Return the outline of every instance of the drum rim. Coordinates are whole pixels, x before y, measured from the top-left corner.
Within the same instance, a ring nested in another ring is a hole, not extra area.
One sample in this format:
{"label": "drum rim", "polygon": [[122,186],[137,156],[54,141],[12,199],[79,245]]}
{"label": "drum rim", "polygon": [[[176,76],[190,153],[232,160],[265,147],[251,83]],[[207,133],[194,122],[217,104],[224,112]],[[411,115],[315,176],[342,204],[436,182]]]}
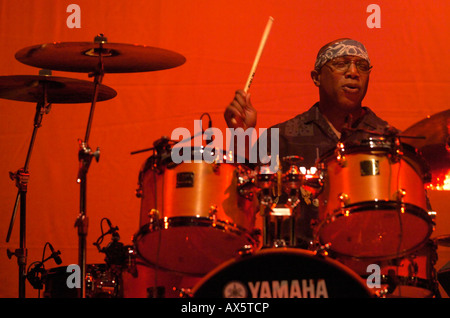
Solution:
{"label": "drum rim", "polygon": [[[405,212],[415,211],[412,214],[425,221],[428,227],[427,235],[420,243],[408,249],[404,249],[395,254],[374,256],[360,256],[350,255],[336,251],[330,248],[336,255],[343,257],[362,260],[387,260],[399,257],[402,257],[419,249],[425,245],[433,232],[434,222],[429,214],[424,209],[412,204],[404,203],[405,208]],[[397,210],[399,203],[395,201],[364,201],[344,206],[344,210],[350,210],[350,215],[353,213],[357,213],[366,212],[368,206],[372,208],[372,210],[386,210],[386,206],[390,208],[389,210]],[[327,243],[322,241],[319,232],[322,227],[332,223],[331,218],[349,217],[344,215],[343,216],[341,209],[337,209],[324,220],[317,226],[316,232],[314,240],[317,244],[322,245]]]}
{"label": "drum rim", "polygon": [[216,267],[207,274],[195,285],[191,291],[191,296],[195,298],[195,295],[198,291],[201,288],[212,278],[223,270],[234,264],[237,265],[242,261],[243,263],[248,258],[256,257],[260,258],[266,255],[286,255],[288,254],[301,256],[316,260],[322,261],[327,263],[341,271],[344,272],[362,287],[366,291],[368,297],[374,297],[375,295],[373,291],[364,283],[364,279],[351,269],[340,262],[330,257],[312,251],[290,247],[281,247],[277,248],[262,248],[252,253],[236,256]]}
{"label": "drum rim", "polygon": [[[159,154],[153,154],[146,159],[142,165],[139,174],[145,175],[149,170],[153,171],[156,169],[154,165],[156,159],[158,158],[162,159],[158,162],[160,166],[171,170],[183,164],[211,164],[215,163],[220,164],[227,164],[233,166],[238,167],[242,166],[250,170],[254,170],[255,163],[249,162],[247,158],[239,157],[233,154],[233,161],[224,158],[224,156],[227,157],[227,150],[219,149],[222,155],[218,154],[217,155],[220,159],[220,160],[209,163],[203,159],[195,158],[195,154],[205,150],[201,147],[190,147],[184,146],[177,148],[175,147],[170,149],[170,155],[166,155],[163,157]],[[190,162],[174,163],[171,158],[171,154],[174,149],[182,149],[191,148],[191,158]],[[164,173],[161,170],[160,174]]]}
{"label": "drum rim", "polygon": [[[405,209],[405,213],[411,214],[418,217],[422,219],[432,227],[434,223],[431,217],[426,210],[414,204],[410,203],[399,203],[398,201],[388,200],[369,200],[365,201],[361,201],[346,205],[342,208],[345,210],[349,210],[350,214],[353,213],[366,212],[368,207],[373,210],[397,210],[401,204]],[[346,216],[342,214],[342,209],[339,208],[334,210],[332,214],[328,216],[326,221],[331,217],[337,217]]]}
{"label": "drum rim", "polygon": [[[234,234],[247,236],[253,240],[252,236],[250,231],[240,226],[233,222],[229,222],[218,219],[219,220],[214,220],[209,217],[183,216],[176,216],[174,217],[169,217],[165,221],[163,217],[153,222],[149,222],[140,227],[138,231],[135,235],[135,237],[144,234],[154,232],[167,230],[171,228],[184,227],[194,227],[198,226],[203,227],[212,227],[217,229],[220,231],[232,232]],[[156,223],[158,228],[152,230],[151,227]]]}

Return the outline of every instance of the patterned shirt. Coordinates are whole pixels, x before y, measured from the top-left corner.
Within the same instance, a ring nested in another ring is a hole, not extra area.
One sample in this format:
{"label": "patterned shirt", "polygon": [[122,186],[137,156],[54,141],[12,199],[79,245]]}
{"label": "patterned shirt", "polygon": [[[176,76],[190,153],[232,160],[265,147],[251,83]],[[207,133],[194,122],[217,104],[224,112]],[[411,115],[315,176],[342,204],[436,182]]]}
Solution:
{"label": "patterned shirt", "polygon": [[[366,107],[363,107],[364,115],[351,125],[351,131],[343,133],[343,136],[338,136],[334,129],[324,115],[320,112],[318,102],[307,111],[291,119],[271,127],[279,129],[279,156],[281,163],[285,157],[298,156],[302,158],[297,165],[307,168],[315,167],[322,157],[335,150],[339,141],[344,140],[346,146],[356,146],[361,145],[362,141],[367,140],[372,133],[378,134],[398,132],[395,128],[390,127],[387,122],[379,118],[373,111]],[[317,201],[311,200],[311,193],[305,193],[302,188],[303,198],[298,210],[295,224],[296,240],[298,247],[304,248],[308,248],[313,238],[313,229],[311,224],[317,217],[318,212]],[[261,135],[267,138],[268,148],[267,154],[270,154],[270,146],[271,128],[266,131],[267,136]],[[285,228],[286,233],[290,233],[287,224]],[[287,166],[283,166],[283,171]]]}
{"label": "patterned shirt", "polygon": [[[271,127],[279,129],[279,158],[290,156],[299,156],[303,158],[301,165],[307,167],[313,167],[320,158],[337,147],[340,137],[337,136],[329,122],[321,113],[319,109],[318,102],[306,112],[284,122]],[[354,131],[348,134],[345,139],[346,145],[360,145],[362,140],[367,140],[371,132],[378,134],[382,134],[392,129],[387,122],[379,118],[373,111],[366,107],[363,107],[365,114],[357,121],[353,123],[352,128]],[[267,131],[267,141],[270,143],[270,128]],[[270,144],[268,152],[270,153]]]}

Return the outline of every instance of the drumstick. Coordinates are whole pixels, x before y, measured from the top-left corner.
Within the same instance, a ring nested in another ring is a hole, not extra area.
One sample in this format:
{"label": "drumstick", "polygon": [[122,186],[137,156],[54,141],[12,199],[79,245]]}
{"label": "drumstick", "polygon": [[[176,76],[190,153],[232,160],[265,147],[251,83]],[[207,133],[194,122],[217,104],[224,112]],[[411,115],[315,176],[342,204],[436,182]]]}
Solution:
{"label": "drumstick", "polygon": [[244,90],[246,94],[250,87],[256,71],[257,65],[258,67],[259,60],[261,56],[266,42],[272,26],[274,20],[273,17],[269,17],[269,19],[266,25],[257,53],[254,60],[253,65],[246,83]]}
{"label": "drumstick", "polygon": [[[244,89],[244,92],[247,93],[250,87],[255,74],[258,63],[263,51],[266,42],[272,26],[274,19],[270,16],[265,28],[259,47],[254,60],[253,64]],[[231,120],[231,121],[233,125],[238,125],[238,120],[233,114]]]}

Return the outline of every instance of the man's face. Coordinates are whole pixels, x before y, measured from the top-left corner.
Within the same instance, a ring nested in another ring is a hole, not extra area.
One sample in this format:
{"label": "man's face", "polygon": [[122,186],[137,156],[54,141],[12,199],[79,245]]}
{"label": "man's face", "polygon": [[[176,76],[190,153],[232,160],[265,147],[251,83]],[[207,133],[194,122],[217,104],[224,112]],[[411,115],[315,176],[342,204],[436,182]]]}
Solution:
{"label": "man's face", "polygon": [[345,111],[350,111],[361,106],[362,101],[367,91],[369,81],[370,69],[371,68],[367,61],[359,57],[353,56],[342,56],[329,61],[318,71],[312,71],[316,72],[314,81],[319,88],[321,102],[340,108]]}

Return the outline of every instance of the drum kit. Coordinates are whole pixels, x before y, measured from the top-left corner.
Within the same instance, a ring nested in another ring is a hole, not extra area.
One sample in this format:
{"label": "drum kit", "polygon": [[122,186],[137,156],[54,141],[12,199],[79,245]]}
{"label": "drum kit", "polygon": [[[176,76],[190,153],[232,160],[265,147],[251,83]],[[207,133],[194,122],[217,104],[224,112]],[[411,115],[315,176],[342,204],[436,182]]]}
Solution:
{"label": "drum kit", "polygon": [[[449,245],[449,238],[431,239],[434,228],[434,217],[426,192],[427,185],[437,184],[449,170],[450,143],[450,122],[448,110],[413,125],[401,135],[374,135],[356,147],[341,143],[318,160],[316,166],[307,170],[301,165],[302,159],[296,156],[277,158],[278,170],[274,171],[268,166],[236,163],[231,153],[216,151],[214,161],[172,162],[171,154],[178,142],[164,137],[153,142],[152,154],[144,163],[139,173],[136,195],[140,200],[139,228],[128,246],[121,243],[117,228],[107,219],[110,228],[96,243],[100,253],[106,253],[105,264],[86,264],[87,215],[86,210],[86,177],[92,158],[98,159],[100,150],[93,151],[89,146],[89,136],[96,102],[114,98],[117,92],[101,83],[105,73],[140,72],[162,70],[182,65],[186,59],[178,53],[147,46],[110,43],[101,34],[91,42],[56,42],[24,48],[15,54],[20,62],[43,69],[38,76],[0,76],[0,98],[37,103],[33,133],[24,167],[10,175],[19,188],[8,235],[9,240],[17,209],[20,204],[20,248],[7,254],[17,257],[19,268],[19,297],[25,296],[26,264],[26,198],[29,162],[37,131],[53,103],[92,103],[85,138],[80,140],[78,181],[80,185],[80,213],[75,223],[78,230],[79,265],[81,269],[82,285],[75,291],[65,285],[68,274],[62,266],[42,273],[42,283],[32,285],[45,290],[44,297],[198,298],[293,298],[440,297],[435,267],[437,245]],[[299,217],[308,208],[317,210],[317,217],[308,225],[313,235],[306,248],[299,246],[297,228]],[[88,73],[94,82],[52,76],[49,70]],[[100,243],[107,234],[113,235],[108,247],[100,248]],[[192,158],[206,149],[191,147]],[[378,277],[368,270],[372,264],[379,268]]]}

